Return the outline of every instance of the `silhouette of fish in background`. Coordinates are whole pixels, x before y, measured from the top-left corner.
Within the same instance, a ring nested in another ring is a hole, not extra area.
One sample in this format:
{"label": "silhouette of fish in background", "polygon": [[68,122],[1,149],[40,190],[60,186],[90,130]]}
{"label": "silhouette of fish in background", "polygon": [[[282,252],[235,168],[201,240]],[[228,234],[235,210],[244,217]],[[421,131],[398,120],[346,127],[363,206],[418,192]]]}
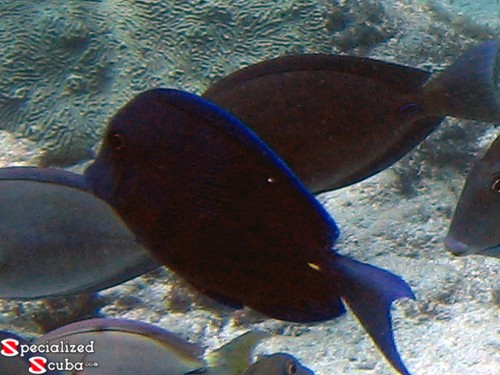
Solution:
{"label": "silhouette of fish in background", "polygon": [[[250,359],[256,345],[269,334],[259,331],[250,331],[238,337],[216,350],[203,356],[204,351],[200,345],[189,343],[171,332],[153,325],[133,320],[101,318],[81,321],[61,327],[38,338],[35,343],[40,344],[57,344],[61,342],[85,347],[93,341],[92,352],[74,353],[49,353],[48,358],[55,362],[62,362],[67,358],[73,363],[80,362],[84,363],[95,362],[98,366],[85,368],[77,374],[114,375],[134,375],[138,374],[165,375],[203,374],[210,375],[240,375],[247,372],[254,375],[285,375],[290,366],[297,371],[293,374],[314,374],[301,364],[291,355],[271,356],[262,363],[251,364]],[[282,356],[286,356],[288,360],[283,360]],[[70,374],[74,372],[62,372]]]}
{"label": "silhouette of fish in background", "polygon": [[390,318],[390,305],[398,298],[415,298],[410,288],[400,277],[389,272],[336,253],[332,248],[339,234],[335,222],[278,157],[254,134],[232,115],[198,96],[175,90],[155,89],[138,95],[117,113],[110,122],[96,160],[85,170],[85,175],[95,194],[112,206],[146,247],[161,261],[206,295],[233,307],[248,306],[270,317],[288,321],[303,322],[325,321],[346,313],[341,298],[346,302],[389,362],[402,374],[409,374],[395,347]]}
{"label": "silhouette of fish in background", "polygon": [[436,77],[422,70],[361,57],[330,55],[301,55],[282,57],[256,64],[236,72],[212,85],[202,96],[232,113],[243,121],[283,159],[307,188],[314,193],[340,188],[362,180],[390,166],[423,141],[426,136],[434,130],[447,115],[469,119],[496,122],[500,121],[500,95],[497,88],[500,65],[497,41],[487,41],[473,48]]}
{"label": "silhouette of fish in background", "polygon": [[500,135],[492,144],[483,158],[476,163],[470,172],[458,202],[450,228],[445,241],[445,247],[455,255],[462,255],[477,254],[500,258]]}
{"label": "silhouette of fish in background", "polygon": [[88,189],[84,176],[57,169],[46,169],[31,167],[0,168],[0,298],[14,298],[27,299],[59,296],[88,291],[96,291],[114,286],[160,266],[144,248],[136,242],[133,235],[123,222],[107,204],[93,195]]}

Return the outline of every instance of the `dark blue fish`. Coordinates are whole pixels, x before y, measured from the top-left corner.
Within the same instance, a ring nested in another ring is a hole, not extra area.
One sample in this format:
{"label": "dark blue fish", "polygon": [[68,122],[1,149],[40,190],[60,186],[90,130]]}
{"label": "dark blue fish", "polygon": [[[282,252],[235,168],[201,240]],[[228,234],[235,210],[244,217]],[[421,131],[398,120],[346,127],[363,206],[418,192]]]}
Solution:
{"label": "dark blue fish", "polygon": [[400,278],[392,273],[339,254],[332,249],[339,233],[335,222],[270,148],[233,116],[200,97],[176,90],[156,89],[138,95],[112,118],[96,160],[84,173],[97,196],[108,202],[157,258],[205,294],[234,307],[248,306],[273,318],[298,322],[324,321],[342,315],[345,311],[343,298],[391,364],[402,374],[409,374],[399,357],[394,342],[390,317],[390,305],[398,298],[414,298],[409,286]]}
{"label": "dark blue fish", "polygon": [[[21,345],[25,347],[31,346],[33,344],[13,333],[5,331],[0,331],[0,339],[2,351],[0,354],[0,375],[15,375],[30,374],[29,369],[32,365],[29,360],[35,357],[43,357],[43,362],[47,361],[46,355],[37,352],[27,351],[24,353],[21,349]],[[13,356],[6,356],[4,351],[11,352],[5,347],[17,348],[13,353],[17,350],[18,354]],[[58,371],[49,369],[46,366],[44,374],[49,375],[61,375]]]}
{"label": "dark blue fish", "polygon": [[296,55],[281,57],[256,64],[235,72],[212,85],[202,96],[228,110],[243,121],[283,159],[307,188],[314,193],[343,187],[362,180],[392,165],[421,142],[439,125],[445,116],[496,122],[500,122],[500,97],[497,86],[500,67],[498,56],[499,42],[487,41],[471,49],[440,74],[431,77],[431,73],[418,69],[357,56],[323,55]]}
{"label": "dark blue fish", "polygon": [[123,222],[106,203],[94,196],[89,190],[83,176],[62,170],[25,167],[0,168],[0,298],[19,298],[24,299],[59,296],[86,291],[95,291],[113,286],[158,267],[158,265],[144,248],[136,242],[133,235]]}
{"label": "dark blue fish", "polygon": [[500,258],[500,135],[492,144],[483,158],[477,162],[470,172],[457,205],[449,231],[445,241],[446,248],[455,255],[462,255],[477,254]]}

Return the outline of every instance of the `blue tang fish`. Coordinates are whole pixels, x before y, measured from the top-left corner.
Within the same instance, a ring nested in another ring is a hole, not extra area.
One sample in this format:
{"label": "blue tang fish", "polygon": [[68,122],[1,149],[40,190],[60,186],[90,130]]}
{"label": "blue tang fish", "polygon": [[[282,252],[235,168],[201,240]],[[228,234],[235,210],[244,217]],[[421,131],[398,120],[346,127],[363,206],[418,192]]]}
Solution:
{"label": "blue tang fish", "polygon": [[499,43],[495,41],[486,41],[468,51],[442,73],[435,76],[423,70],[362,57],[334,55],[294,55],[277,58],[246,67],[213,84],[202,96],[228,110],[243,121],[283,159],[307,188],[314,193],[340,188],[362,180],[392,165],[425,139],[447,116],[500,123],[500,96],[497,85],[500,70]]}
{"label": "blue tang fish", "polygon": [[125,224],[105,202],[97,198],[91,193],[83,176],[58,169],[49,169],[30,167],[0,168],[0,298],[11,298],[28,299],[66,295],[85,291],[90,292],[111,287],[158,267],[157,263],[142,246],[136,242],[134,236]]}
{"label": "blue tang fish", "polygon": [[321,205],[306,189],[279,157],[239,120],[213,104],[195,95],[176,90],[155,89],[140,94],[123,107],[111,120],[96,160],[84,171],[87,181],[97,196],[109,203],[154,256],[206,295],[233,307],[248,306],[270,317],[293,322],[311,322],[328,320],[345,313],[344,300],[391,364],[402,374],[409,374],[396,350],[391,325],[390,308],[393,301],[400,298],[415,298],[410,287],[399,277],[387,271],[338,254],[333,248],[339,232],[334,221]]}
{"label": "blue tang fish", "polygon": [[452,254],[459,255],[477,254],[500,258],[500,135],[492,144],[482,159],[477,162],[470,172],[458,202],[450,228],[445,241],[445,246]]}

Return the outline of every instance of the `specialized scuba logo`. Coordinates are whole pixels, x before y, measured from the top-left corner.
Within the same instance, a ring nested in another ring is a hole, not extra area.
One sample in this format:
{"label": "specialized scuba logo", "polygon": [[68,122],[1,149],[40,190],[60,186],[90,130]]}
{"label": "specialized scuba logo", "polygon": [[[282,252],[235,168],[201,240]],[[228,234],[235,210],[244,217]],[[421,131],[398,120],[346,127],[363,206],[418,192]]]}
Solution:
{"label": "specialized scuba logo", "polygon": [[14,339],[5,339],[1,341],[2,345],[2,349],[0,353],[5,356],[7,357],[11,357],[16,356],[19,354],[18,348],[19,344],[19,341]]}
{"label": "specialized scuba logo", "polygon": [[47,360],[46,358],[38,356],[33,357],[29,358],[30,366],[28,369],[29,372],[33,374],[42,374],[46,372],[47,370],[46,368]]}
{"label": "specialized scuba logo", "polygon": [[32,374],[43,374],[49,371],[83,371],[85,367],[98,367],[98,363],[94,362],[85,362],[79,361],[73,362],[66,358],[62,361],[54,361],[39,355],[42,353],[62,355],[67,354],[82,354],[83,357],[90,353],[94,353],[94,347],[95,341],[89,341],[89,344],[70,344],[67,340],[56,343],[34,344],[22,344],[14,338],[8,338],[0,341],[2,347],[0,354],[6,357],[26,357],[28,364],[28,371]]}

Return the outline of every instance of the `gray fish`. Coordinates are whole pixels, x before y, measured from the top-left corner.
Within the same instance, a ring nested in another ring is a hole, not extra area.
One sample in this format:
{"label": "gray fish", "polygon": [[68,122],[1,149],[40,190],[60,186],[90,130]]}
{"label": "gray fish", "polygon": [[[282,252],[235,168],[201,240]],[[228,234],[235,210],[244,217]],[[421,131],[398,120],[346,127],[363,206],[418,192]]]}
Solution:
{"label": "gray fish", "polygon": [[[37,340],[35,344],[56,344],[62,342],[82,346],[84,353],[72,353],[48,354],[49,360],[59,362],[67,357],[71,363],[85,363],[92,366],[75,365],[83,368],[78,369],[78,374],[115,375],[155,374],[166,375],[204,374],[209,375],[241,375],[250,365],[250,356],[257,343],[269,335],[259,331],[251,331],[238,337],[214,352],[208,354],[206,363],[203,357],[203,349],[198,345],[187,342],[171,332],[149,324],[131,320],[102,318],[82,321],[64,326],[44,335]],[[274,370],[267,372],[258,369],[250,373],[254,375],[282,375],[283,369],[288,363],[274,359],[267,368]],[[72,372],[62,371],[64,375]]]}
{"label": "gray fish", "polygon": [[[31,346],[32,343],[24,339],[13,333],[5,331],[0,331],[1,352],[0,353],[0,375],[13,375],[30,374],[29,369],[37,364],[32,364],[31,361],[40,362],[42,367],[48,362],[44,354],[29,351],[25,353],[21,350],[21,346]],[[60,373],[55,370],[47,369],[43,374],[50,375],[60,375]]]}
{"label": "gray fish", "polygon": [[0,168],[0,298],[15,298],[26,299],[57,296],[86,291],[95,291],[113,286],[156,268],[158,264],[141,245],[136,242],[133,235],[122,221],[106,203],[89,193],[83,176],[56,169],[43,169],[26,167]]}
{"label": "gray fish", "polygon": [[392,165],[421,142],[448,116],[494,122],[500,121],[500,97],[497,87],[499,69],[498,62],[499,43],[488,40],[467,52],[452,65],[435,77],[423,70],[362,57],[331,55],[296,55],[281,57],[256,64],[235,72],[212,85],[202,96],[228,110],[245,123],[283,159],[307,188],[314,193],[344,187],[367,178]]}
{"label": "gray fish", "polygon": [[[162,374],[181,375],[204,367],[202,359],[203,350],[199,347],[181,339],[172,333],[146,323],[119,319],[104,319],[85,320],[67,325],[45,334],[36,340],[35,344],[55,344],[61,342],[77,345],[90,346],[82,353],[49,353],[49,360],[56,362],[62,361],[66,358],[74,364],[79,374],[119,375],[146,374]],[[64,374],[70,374],[73,372],[60,370]],[[82,363],[96,365],[84,367]]]}
{"label": "gray fish", "polygon": [[447,236],[445,240],[445,247],[455,255],[462,255],[477,254],[500,258],[500,135],[493,143],[483,158],[475,164],[468,177],[462,192]]}

